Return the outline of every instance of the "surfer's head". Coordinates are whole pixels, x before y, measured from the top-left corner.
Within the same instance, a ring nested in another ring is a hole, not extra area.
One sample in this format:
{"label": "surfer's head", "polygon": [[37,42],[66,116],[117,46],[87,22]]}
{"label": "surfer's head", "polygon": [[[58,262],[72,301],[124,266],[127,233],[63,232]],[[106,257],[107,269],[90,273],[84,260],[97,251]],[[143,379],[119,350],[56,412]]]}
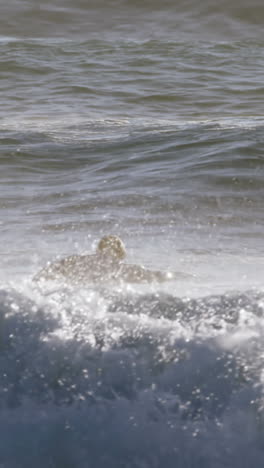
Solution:
{"label": "surfer's head", "polygon": [[99,242],[97,248],[97,252],[111,259],[116,260],[120,260],[124,259],[126,255],[126,251],[123,243],[120,238],[114,235],[107,235],[109,236],[104,236]]}

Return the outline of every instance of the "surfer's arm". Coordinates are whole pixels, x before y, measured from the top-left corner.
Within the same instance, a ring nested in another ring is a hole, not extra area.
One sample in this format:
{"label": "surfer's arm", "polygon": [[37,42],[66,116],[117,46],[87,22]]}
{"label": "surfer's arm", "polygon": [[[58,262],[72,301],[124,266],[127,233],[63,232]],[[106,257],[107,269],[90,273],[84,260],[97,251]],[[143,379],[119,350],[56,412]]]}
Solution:
{"label": "surfer's arm", "polygon": [[33,277],[33,281],[37,281],[36,282],[43,280],[54,280],[60,273],[60,271],[61,267],[60,262],[55,262],[53,263],[49,263],[43,268]]}
{"label": "surfer's arm", "polygon": [[76,263],[79,260],[80,256],[74,255],[75,256],[70,256],[60,260],[54,262],[50,262],[33,277],[33,281],[50,280],[55,280],[61,277],[66,276],[70,273],[72,268]]}

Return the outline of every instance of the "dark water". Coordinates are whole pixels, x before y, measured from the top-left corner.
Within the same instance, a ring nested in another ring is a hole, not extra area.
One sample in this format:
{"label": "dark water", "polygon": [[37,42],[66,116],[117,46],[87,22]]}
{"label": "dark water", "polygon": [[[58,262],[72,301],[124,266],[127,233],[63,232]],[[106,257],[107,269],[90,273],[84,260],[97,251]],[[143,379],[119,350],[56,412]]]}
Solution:
{"label": "dark water", "polygon": [[[0,6],[0,162],[1,166],[0,225],[0,413],[0,466],[6,468],[50,467],[63,468],[143,467],[260,468],[263,464],[263,286],[264,258],[263,239],[264,155],[263,76],[264,50],[263,33],[264,7],[262,2],[196,2],[64,1],[46,2],[14,0]],[[58,284],[35,285],[31,277],[49,260],[66,255],[92,251],[101,235],[109,233],[120,235],[127,246],[128,260],[154,269],[178,271],[177,280],[163,285],[106,285],[77,288]]]}

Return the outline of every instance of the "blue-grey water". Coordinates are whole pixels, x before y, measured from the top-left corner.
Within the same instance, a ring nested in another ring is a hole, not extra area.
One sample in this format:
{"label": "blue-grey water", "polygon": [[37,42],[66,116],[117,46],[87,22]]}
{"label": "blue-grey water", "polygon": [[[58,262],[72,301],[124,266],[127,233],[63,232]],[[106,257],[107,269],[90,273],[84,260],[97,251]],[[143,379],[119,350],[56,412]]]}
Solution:
{"label": "blue-grey water", "polygon": [[[11,0],[0,5],[0,341],[0,468],[234,468],[263,467],[264,454],[264,344],[264,246],[263,242],[264,158],[264,74],[264,4],[260,1],[178,1],[82,0],[68,1]],[[77,286],[55,284],[37,285],[31,279],[48,261],[75,253],[92,252],[101,236],[109,233],[119,235],[127,245],[128,261],[154,269],[176,271],[176,280],[165,284]]]}

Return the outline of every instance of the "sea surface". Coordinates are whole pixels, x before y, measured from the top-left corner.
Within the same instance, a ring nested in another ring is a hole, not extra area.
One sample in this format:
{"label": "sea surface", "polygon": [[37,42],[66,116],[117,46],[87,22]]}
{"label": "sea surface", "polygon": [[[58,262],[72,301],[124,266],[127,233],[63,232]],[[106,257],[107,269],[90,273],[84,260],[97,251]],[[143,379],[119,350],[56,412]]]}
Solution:
{"label": "sea surface", "polygon": [[[0,4],[0,468],[256,468],[263,468],[264,455],[264,132],[264,1],[119,0],[10,0]],[[120,235],[126,246],[128,263],[138,263],[150,269],[175,272],[176,280],[160,284],[90,284],[79,286],[48,282],[40,285],[31,280],[47,262],[73,254],[93,253],[100,238],[106,234]]]}

